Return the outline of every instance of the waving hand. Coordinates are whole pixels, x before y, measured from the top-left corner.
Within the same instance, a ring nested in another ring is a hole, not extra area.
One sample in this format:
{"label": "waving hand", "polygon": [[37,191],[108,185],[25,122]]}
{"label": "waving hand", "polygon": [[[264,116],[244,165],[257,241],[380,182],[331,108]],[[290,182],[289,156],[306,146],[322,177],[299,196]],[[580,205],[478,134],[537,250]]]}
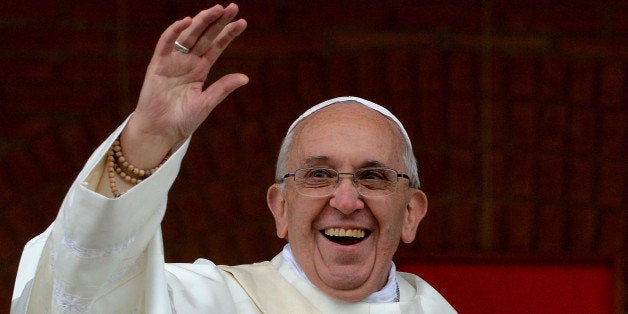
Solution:
{"label": "waving hand", "polygon": [[221,54],[234,38],[243,32],[247,25],[244,19],[233,21],[239,9],[234,3],[224,8],[218,5],[200,12],[193,18],[188,17],[172,24],[162,33],[148,68],[135,112],[121,136],[121,143],[128,160],[139,167],[149,168],[159,163],[168,150],[177,143],[189,137],[200,125],[217,105],[234,90],[248,82],[248,77],[238,73],[225,75],[203,90],[204,83],[211,68]]}

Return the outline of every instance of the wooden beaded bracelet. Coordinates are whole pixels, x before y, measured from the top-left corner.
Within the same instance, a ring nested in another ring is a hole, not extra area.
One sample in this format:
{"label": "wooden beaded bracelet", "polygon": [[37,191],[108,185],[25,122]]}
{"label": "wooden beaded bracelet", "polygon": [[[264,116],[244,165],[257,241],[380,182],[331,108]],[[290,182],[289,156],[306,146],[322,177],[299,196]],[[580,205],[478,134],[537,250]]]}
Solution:
{"label": "wooden beaded bracelet", "polygon": [[166,155],[159,165],[153,168],[147,170],[136,167],[130,164],[123,155],[120,141],[119,138],[115,140],[107,154],[107,168],[111,192],[116,198],[119,197],[126,192],[120,192],[117,186],[116,176],[118,176],[128,183],[135,185],[141,182],[157,171],[157,169],[163,165],[167,161],[169,154]]}

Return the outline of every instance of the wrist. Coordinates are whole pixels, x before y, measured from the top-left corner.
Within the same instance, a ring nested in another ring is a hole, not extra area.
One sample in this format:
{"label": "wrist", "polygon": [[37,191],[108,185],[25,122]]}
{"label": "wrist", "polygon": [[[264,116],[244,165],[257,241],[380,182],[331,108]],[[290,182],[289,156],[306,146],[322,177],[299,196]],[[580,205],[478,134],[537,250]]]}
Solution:
{"label": "wrist", "polygon": [[120,139],[119,138],[114,141],[107,154],[107,169],[110,189],[114,197],[119,197],[127,191],[120,190],[118,183],[118,177],[128,184],[134,185],[138,184],[156,172],[158,168],[162,166],[166,162],[168,155],[160,162],[160,164],[150,169],[143,169],[130,164],[126,159],[122,151]]}
{"label": "wrist", "polygon": [[152,168],[160,164],[176,143],[165,136],[161,134],[148,133],[140,130],[137,126],[138,123],[132,117],[120,135],[120,148],[124,151],[124,155],[127,161],[139,168],[148,169]]}

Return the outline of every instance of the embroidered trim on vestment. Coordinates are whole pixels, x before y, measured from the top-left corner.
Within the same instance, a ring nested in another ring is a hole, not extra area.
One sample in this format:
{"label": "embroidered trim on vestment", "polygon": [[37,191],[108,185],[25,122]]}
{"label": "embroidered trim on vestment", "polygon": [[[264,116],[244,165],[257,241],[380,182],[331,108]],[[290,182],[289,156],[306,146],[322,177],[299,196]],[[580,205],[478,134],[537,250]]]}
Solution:
{"label": "embroidered trim on vestment", "polygon": [[53,298],[58,306],[63,309],[64,313],[84,313],[88,311],[91,306],[93,298],[86,298],[75,295],[69,293],[55,280],[53,280]]}
{"label": "embroidered trim on vestment", "polygon": [[130,246],[134,242],[136,238],[136,234],[133,235],[125,241],[117,245],[100,249],[91,249],[80,246],[73,240],[64,233],[62,239],[62,244],[71,250],[78,256],[82,258],[100,258],[107,257],[114,254],[117,254]]}

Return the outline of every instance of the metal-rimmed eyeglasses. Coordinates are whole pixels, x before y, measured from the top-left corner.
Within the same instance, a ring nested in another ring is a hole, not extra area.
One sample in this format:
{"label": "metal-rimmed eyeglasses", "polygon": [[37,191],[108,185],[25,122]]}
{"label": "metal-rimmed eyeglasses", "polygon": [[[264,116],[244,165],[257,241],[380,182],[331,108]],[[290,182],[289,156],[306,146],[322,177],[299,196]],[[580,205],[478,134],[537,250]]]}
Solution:
{"label": "metal-rimmed eyeglasses", "polygon": [[339,172],[333,169],[324,167],[312,167],[310,168],[301,168],[292,173],[288,173],[283,176],[284,180],[289,177],[293,177],[295,182],[297,192],[303,195],[313,197],[323,197],[331,195],[339,185],[341,175],[348,175],[352,176],[352,183],[356,187],[359,194],[366,197],[373,197],[386,196],[395,192],[397,188],[397,183],[400,177],[410,179],[408,175],[400,173],[393,169],[382,167],[376,167],[362,168],[352,172]]}

